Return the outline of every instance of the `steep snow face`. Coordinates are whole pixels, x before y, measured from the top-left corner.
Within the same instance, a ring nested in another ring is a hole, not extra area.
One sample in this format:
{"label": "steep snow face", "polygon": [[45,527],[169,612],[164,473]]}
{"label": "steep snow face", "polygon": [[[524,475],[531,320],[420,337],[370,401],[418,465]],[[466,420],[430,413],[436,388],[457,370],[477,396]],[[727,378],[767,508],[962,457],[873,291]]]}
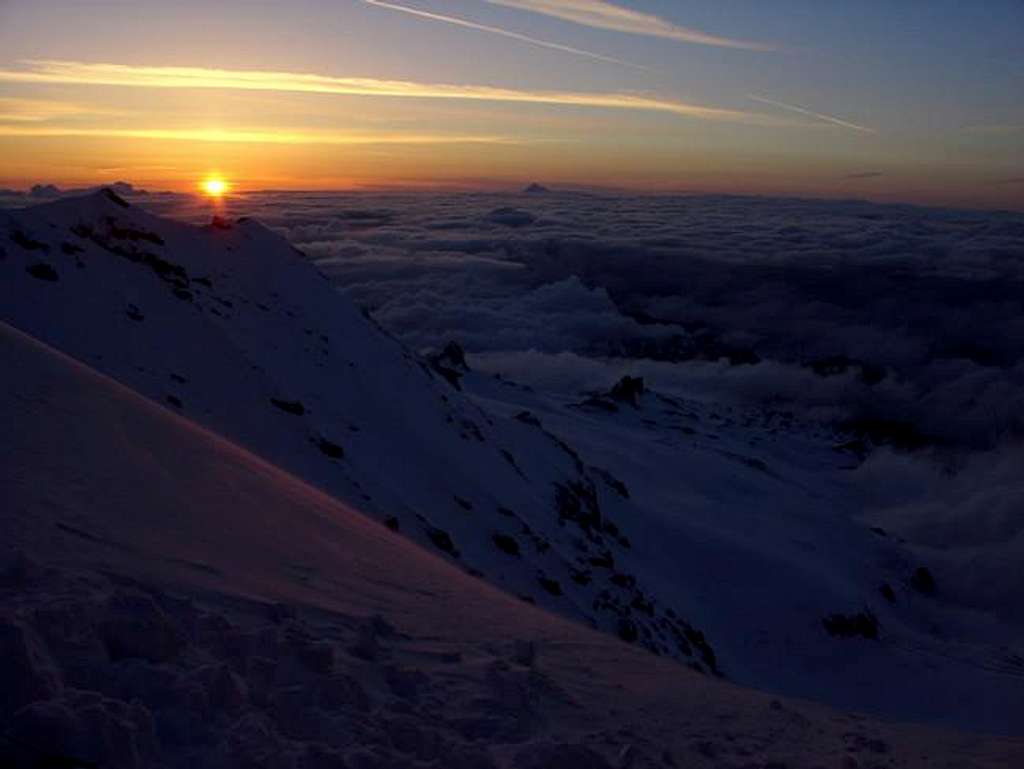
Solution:
{"label": "steep snow face", "polygon": [[1,323],[0,361],[6,376],[0,400],[3,505],[0,547],[0,761],[6,766],[94,766],[140,769],[283,767],[287,769],[386,767],[480,769],[770,766],[1007,767],[1024,762],[1024,743],[892,724],[735,687],[524,604],[457,569],[325,494],[224,439]]}
{"label": "steep snow face", "polygon": [[630,544],[625,524],[601,506],[618,493],[568,446],[529,419],[490,415],[460,392],[460,360],[419,360],[365,318],[285,241],[251,220],[195,228],[151,216],[106,191],[81,199],[64,200],[8,216],[4,229],[13,253],[5,262],[2,301],[7,320],[189,417],[208,426],[397,529],[528,600],[580,618],[711,671],[717,669],[714,652],[698,629],[686,621],[685,602],[648,595],[643,580],[626,574]]}
{"label": "steep snow face", "polygon": [[[0,302],[5,320],[344,501],[513,594],[693,665],[752,685],[903,717],[1007,731],[1022,729],[1024,689],[1014,635],[987,616],[961,610],[943,600],[941,591],[919,591],[918,563],[894,540],[857,522],[843,468],[851,464],[832,431],[779,414],[670,397],[632,385],[588,398],[536,392],[469,370],[457,346],[425,361],[408,352],[335,291],[289,244],[254,221],[216,222],[202,229],[157,218],[106,192],[0,215],[4,257],[0,262]],[[164,467],[168,481],[186,480],[198,469]]]}

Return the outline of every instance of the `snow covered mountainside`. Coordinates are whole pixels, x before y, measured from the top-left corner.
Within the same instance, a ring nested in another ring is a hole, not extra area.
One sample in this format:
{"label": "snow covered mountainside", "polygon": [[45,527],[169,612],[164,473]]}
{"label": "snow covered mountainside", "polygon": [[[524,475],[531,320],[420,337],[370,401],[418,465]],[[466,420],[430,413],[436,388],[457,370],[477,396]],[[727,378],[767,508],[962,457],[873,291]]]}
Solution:
{"label": "snow covered mountainside", "polygon": [[996,769],[1024,762],[1024,742],[892,724],[739,688],[532,607],[453,567],[306,483],[6,324],[0,324],[4,387],[0,393],[0,482],[4,491],[0,572],[0,763],[15,767],[368,769],[578,769],[669,767],[974,767]]}
{"label": "snow covered mountainside", "polygon": [[[516,597],[735,682],[904,719],[1012,733],[1024,728],[1024,659],[1018,635],[1000,619],[944,600],[942,581],[896,538],[859,521],[842,474],[854,455],[834,448],[848,438],[789,414],[676,398],[626,378],[610,391],[566,399],[469,370],[456,346],[428,360],[415,356],[362,314],[283,239],[253,220],[218,221],[200,228],[155,217],[108,191],[0,214],[0,319],[210,430],[380,522],[380,536],[404,535]],[[333,589],[323,571],[295,561],[280,578],[310,594]],[[166,484],[199,482],[203,468],[184,459],[150,469]],[[282,522],[277,536],[287,540],[294,533]],[[262,514],[251,496],[250,515]],[[192,563],[202,573],[206,558]]]}

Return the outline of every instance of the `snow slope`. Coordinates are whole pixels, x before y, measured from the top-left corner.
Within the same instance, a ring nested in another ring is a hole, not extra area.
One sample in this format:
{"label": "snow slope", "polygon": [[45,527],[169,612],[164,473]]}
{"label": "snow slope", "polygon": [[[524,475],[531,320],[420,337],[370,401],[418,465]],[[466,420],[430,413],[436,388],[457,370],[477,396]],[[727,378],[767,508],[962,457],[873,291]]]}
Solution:
{"label": "snow slope", "polygon": [[597,767],[911,767],[1007,767],[1024,762],[1024,742],[887,724],[738,688],[527,605],[466,574],[262,459],[6,325],[1,325],[0,356],[6,380],[0,396],[4,540],[0,546],[0,660],[3,757],[7,765],[135,767]]}
{"label": "snow slope", "polygon": [[[917,564],[898,542],[856,521],[841,476],[851,457],[833,450],[837,436],[778,414],[747,412],[645,392],[630,402],[536,393],[465,369],[455,349],[432,364],[414,356],[360,313],[283,240],[254,221],[218,222],[202,229],[154,217],[106,192],[1,214],[0,305],[4,320],[229,440],[523,599],[744,684],[898,718],[1014,733],[1024,728],[1024,676],[1018,637],[994,620],[909,588]],[[824,622],[836,616],[878,618],[879,639],[830,636]],[[161,469],[170,487],[179,479],[177,461]],[[894,588],[894,604],[879,595],[882,583]]]}

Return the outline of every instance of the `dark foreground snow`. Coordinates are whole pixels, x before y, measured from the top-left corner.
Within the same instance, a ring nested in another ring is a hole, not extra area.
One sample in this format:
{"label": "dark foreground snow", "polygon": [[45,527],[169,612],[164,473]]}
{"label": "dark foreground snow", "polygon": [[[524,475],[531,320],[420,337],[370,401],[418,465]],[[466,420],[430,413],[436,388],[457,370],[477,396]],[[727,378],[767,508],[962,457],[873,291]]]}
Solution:
{"label": "dark foreground snow", "polygon": [[5,766],[186,767],[506,767],[565,769],[580,767],[1008,767],[1024,762],[1024,742],[890,724],[739,688],[535,609],[484,584],[271,465],[5,325],[0,334],[5,386],[0,395],[4,541],[0,547],[0,680]]}

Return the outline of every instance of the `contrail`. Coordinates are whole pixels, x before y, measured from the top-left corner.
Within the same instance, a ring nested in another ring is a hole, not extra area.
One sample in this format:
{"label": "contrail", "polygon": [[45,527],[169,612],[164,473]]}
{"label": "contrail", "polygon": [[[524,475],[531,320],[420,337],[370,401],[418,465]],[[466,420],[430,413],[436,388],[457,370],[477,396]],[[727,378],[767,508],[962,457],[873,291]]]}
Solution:
{"label": "contrail", "polygon": [[600,61],[642,70],[650,71],[650,68],[631,62],[589,51],[561,44],[535,38],[503,28],[470,21],[462,18],[430,12],[380,0],[362,0],[366,4],[430,20],[497,35],[516,40],[528,44],[572,54]]}
{"label": "contrail", "polygon": [[755,101],[815,118],[819,120],[860,132],[867,133],[876,134],[877,130],[872,128],[860,125],[832,116],[810,110],[802,107],[791,105],[775,100],[751,94],[748,94],[748,98]]}

